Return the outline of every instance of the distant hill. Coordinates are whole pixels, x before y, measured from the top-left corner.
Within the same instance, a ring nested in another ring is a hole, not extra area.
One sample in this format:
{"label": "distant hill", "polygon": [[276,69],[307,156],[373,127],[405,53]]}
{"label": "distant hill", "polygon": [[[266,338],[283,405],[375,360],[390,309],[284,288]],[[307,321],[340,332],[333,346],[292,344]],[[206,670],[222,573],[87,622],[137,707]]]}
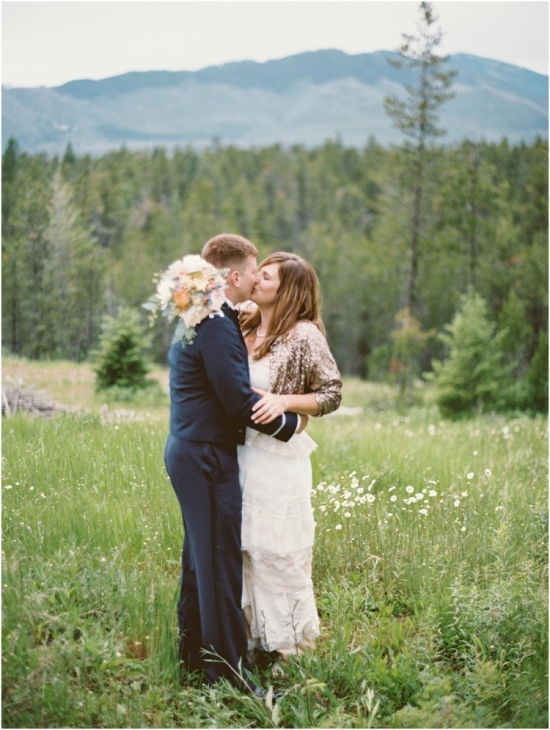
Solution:
{"label": "distant hill", "polygon": [[[2,147],[12,135],[25,151],[61,153],[70,141],[77,153],[101,154],[123,144],[132,149],[194,145],[200,149],[214,140],[243,147],[299,143],[312,146],[338,136],[345,145],[363,146],[371,135],[384,144],[401,142],[402,134],[392,128],[382,106],[385,94],[404,94],[403,83],[414,83],[413,76],[388,64],[387,59],[397,54],[385,51],[367,54],[349,55],[337,50],[323,50],[260,63],[245,61],[210,67],[194,72],[134,72],[100,80],[76,80],[54,88],[2,88]],[[449,132],[441,141],[449,144],[463,139],[497,141],[506,136],[512,143],[548,136],[548,77],[519,67],[466,54],[458,54],[450,58],[450,65],[459,71],[454,83],[455,98],[442,106],[440,119]]]}

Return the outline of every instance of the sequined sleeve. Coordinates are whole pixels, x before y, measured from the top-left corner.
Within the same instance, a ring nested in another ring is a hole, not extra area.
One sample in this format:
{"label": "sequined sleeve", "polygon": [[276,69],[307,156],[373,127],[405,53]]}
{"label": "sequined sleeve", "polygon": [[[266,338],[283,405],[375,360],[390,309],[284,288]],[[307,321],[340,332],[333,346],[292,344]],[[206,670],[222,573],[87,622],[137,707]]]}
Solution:
{"label": "sequined sleeve", "polygon": [[309,373],[308,382],[309,390],[317,400],[319,407],[318,417],[325,415],[334,411],[339,407],[341,400],[341,393],[342,383],[338,368],[324,336],[316,328],[308,332],[305,348],[305,358],[309,363]]}
{"label": "sequined sleeve", "polygon": [[270,388],[272,392],[284,394],[297,394],[312,393],[319,404],[319,417],[336,410],[340,405],[342,384],[339,371],[325,338],[312,322],[298,322],[290,337],[283,341],[278,341],[272,346],[271,375]]}

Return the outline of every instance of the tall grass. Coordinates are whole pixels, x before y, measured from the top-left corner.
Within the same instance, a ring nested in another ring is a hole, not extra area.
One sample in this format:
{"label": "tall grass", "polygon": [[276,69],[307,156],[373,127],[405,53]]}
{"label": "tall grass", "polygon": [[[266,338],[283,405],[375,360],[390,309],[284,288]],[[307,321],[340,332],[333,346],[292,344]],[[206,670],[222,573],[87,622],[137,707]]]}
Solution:
{"label": "tall grass", "polygon": [[259,675],[264,686],[274,683],[287,693],[273,708],[241,695],[224,683],[207,690],[194,677],[180,676],[176,656],[176,602],[182,529],[178,504],[164,470],[162,456],[167,429],[166,408],[136,411],[134,419],[107,418],[97,410],[43,421],[20,415],[3,422],[3,726],[8,727],[267,727],[547,727],[547,419],[484,417],[456,423],[445,421],[428,405],[399,411],[392,390],[350,380],[344,403],[363,406],[362,414],[313,420],[308,430],[319,445],[313,455],[316,532],[314,582],[323,630],[316,651],[282,666],[283,676]]}

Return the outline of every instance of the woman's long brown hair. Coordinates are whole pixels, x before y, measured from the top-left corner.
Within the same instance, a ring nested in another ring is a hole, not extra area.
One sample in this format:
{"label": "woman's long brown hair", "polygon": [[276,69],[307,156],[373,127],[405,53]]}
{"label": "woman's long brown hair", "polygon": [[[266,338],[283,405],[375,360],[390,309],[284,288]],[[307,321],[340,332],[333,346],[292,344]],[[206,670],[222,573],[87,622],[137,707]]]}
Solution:
{"label": "woman's long brown hair", "polygon": [[[310,264],[300,257],[294,254],[285,252],[276,252],[267,257],[259,266],[258,271],[268,265],[277,264],[280,283],[274,308],[265,340],[255,354],[254,359],[259,359],[269,354],[270,348],[275,340],[286,336],[298,321],[311,321],[324,335],[325,331],[320,312],[320,290],[317,276]],[[261,311],[257,308],[243,314],[241,318],[241,326],[244,332],[256,329],[261,321]]]}

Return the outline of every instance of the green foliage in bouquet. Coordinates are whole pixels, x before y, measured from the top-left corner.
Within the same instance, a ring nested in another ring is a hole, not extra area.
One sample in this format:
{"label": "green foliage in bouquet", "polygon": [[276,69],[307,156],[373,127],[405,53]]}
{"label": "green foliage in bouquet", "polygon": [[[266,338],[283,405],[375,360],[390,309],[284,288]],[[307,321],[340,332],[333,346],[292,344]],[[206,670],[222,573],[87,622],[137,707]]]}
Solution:
{"label": "green foliage in bouquet", "polygon": [[135,390],[147,387],[148,383],[146,377],[148,370],[145,357],[145,353],[150,344],[150,337],[145,331],[137,312],[130,308],[122,308],[119,312],[117,317],[105,316],[103,322],[99,348],[95,353],[97,360],[94,369],[96,376],[96,390],[102,390],[115,387]]}
{"label": "green foliage in bouquet", "polygon": [[501,343],[505,332],[496,333],[495,324],[490,321],[485,300],[471,288],[462,299],[461,307],[450,324],[446,325],[439,337],[448,348],[449,352],[446,361],[433,361],[434,374],[429,374],[435,385],[437,403],[444,416],[469,415],[476,411],[501,411],[514,406],[516,398],[511,377],[512,364],[505,364]]}

